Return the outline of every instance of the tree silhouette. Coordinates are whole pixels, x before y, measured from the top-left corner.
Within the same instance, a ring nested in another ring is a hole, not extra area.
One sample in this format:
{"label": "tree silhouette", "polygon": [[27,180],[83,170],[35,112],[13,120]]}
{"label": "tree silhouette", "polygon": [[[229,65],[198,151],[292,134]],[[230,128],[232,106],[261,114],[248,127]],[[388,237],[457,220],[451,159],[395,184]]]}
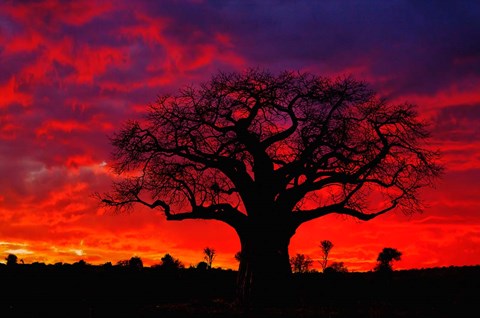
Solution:
{"label": "tree silhouette", "polygon": [[117,262],[116,265],[122,267],[128,267],[129,263],[129,260],[121,260]]}
{"label": "tree silhouette", "polygon": [[402,253],[396,249],[395,248],[385,247],[379,254],[377,260],[377,264],[375,268],[375,271],[380,272],[390,272],[393,270],[392,265],[393,260],[398,261],[401,259]]}
{"label": "tree silhouette", "polygon": [[209,269],[212,268],[212,264],[214,259],[216,256],[216,252],[213,248],[207,247],[203,249],[204,256],[204,260],[205,260],[207,264]]}
{"label": "tree silhouette", "polygon": [[160,96],[141,120],[128,122],[110,138],[114,148],[111,166],[114,172],[123,178],[114,181],[112,192],[97,195],[103,204],[119,211],[129,210],[137,203],[162,211],[168,221],[198,219],[222,221],[234,228],[240,239],[242,256],[240,260],[238,290],[241,301],[265,301],[287,295],[291,273],[288,251],[289,242],[299,226],[314,219],[336,213],[366,221],[396,209],[411,213],[421,210],[418,189],[432,185],[442,170],[436,162],[438,153],[424,148],[428,134],[427,124],[419,120],[414,106],[409,104],[392,104],[377,96],[365,83],[349,78],[330,79],[307,73],[285,71],[277,75],[258,69],[250,69],[240,73],[218,73],[208,82],[180,89],[178,94]]}
{"label": "tree silhouette", "polygon": [[106,269],[109,269],[113,267],[111,266],[113,266],[111,262],[109,262],[111,261],[107,262],[102,265],[101,266]]}
{"label": "tree silhouette", "polygon": [[173,257],[168,253],[161,258],[161,264],[157,267],[159,267],[165,270],[176,270],[180,269],[185,267],[184,266],[182,262],[180,260]]}
{"label": "tree silhouette", "polygon": [[196,266],[195,268],[199,270],[208,270],[206,269],[210,268],[208,264],[206,264],[208,263],[204,261],[200,261]]}
{"label": "tree silhouette", "polygon": [[17,256],[13,254],[9,254],[5,259],[6,261],[6,265],[9,266],[14,266],[18,264],[18,258]]}
{"label": "tree silhouette", "polygon": [[138,270],[143,268],[143,262],[140,257],[136,256],[133,256],[128,262],[128,266],[133,269],[137,269]]}
{"label": "tree silhouette", "polygon": [[292,267],[292,271],[296,273],[304,273],[308,272],[310,268],[313,263],[313,260],[308,256],[304,254],[297,253],[295,256],[290,259],[291,267]]}
{"label": "tree silhouette", "polygon": [[325,273],[344,273],[348,272],[348,268],[344,265],[344,262],[332,262],[330,266],[326,267],[323,271]]}
{"label": "tree silhouette", "polygon": [[90,265],[84,260],[82,259],[72,264],[72,266],[76,267],[78,269],[83,269],[87,267],[88,266]]}
{"label": "tree silhouette", "polygon": [[321,241],[320,245],[322,252],[322,259],[320,262],[322,269],[322,271],[325,271],[325,269],[327,266],[328,260],[328,256],[330,251],[333,247],[333,243],[331,241],[327,240],[322,240],[324,241]]}

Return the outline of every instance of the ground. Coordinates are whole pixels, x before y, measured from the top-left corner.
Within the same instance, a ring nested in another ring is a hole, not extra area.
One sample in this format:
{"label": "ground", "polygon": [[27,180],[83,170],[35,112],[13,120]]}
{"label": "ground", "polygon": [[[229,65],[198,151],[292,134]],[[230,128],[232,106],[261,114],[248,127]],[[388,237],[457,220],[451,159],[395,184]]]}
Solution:
{"label": "ground", "polygon": [[185,269],[174,271],[165,271],[149,268],[137,269],[95,266],[37,265],[0,266],[0,280],[1,284],[0,317],[66,317],[73,318],[128,317],[211,317],[224,318],[314,317],[345,318],[350,317],[381,318],[404,317],[409,318],[424,317],[447,318],[476,317],[473,311],[477,305],[480,283],[480,266],[439,268],[403,271],[395,271],[390,275],[380,275],[374,272],[362,273],[334,273],[330,274],[312,273],[294,275],[295,300],[290,304],[279,304],[263,308],[245,308],[237,306],[234,295],[236,271],[218,269],[208,270]]}

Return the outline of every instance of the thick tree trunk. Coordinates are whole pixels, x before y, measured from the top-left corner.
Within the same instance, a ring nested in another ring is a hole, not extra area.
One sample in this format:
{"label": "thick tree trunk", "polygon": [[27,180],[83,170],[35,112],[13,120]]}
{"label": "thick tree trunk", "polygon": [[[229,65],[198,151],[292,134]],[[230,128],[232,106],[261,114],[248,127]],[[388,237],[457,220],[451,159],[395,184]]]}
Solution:
{"label": "thick tree trunk", "polygon": [[256,307],[261,306],[281,305],[288,304],[291,300],[291,282],[292,274],[289,260],[288,247],[292,233],[285,232],[277,233],[273,233],[267,229],[262,231],[251,231],[244,233],[240,236],[241,244],[241,254],[237,284],[237,296],[240,303],[245,306],[252,306]]}

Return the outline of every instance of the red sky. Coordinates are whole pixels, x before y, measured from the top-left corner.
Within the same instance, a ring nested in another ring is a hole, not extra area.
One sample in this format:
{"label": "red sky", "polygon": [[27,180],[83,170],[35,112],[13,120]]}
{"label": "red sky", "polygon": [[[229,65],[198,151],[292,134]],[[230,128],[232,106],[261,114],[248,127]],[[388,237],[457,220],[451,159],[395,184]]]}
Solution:
{"label": "red sky", "polygon": [[160,1],[2,1],[0,8],[0,261],[11,252],[26,262],[75,262],[81,259],[93,264],[113,263],[139,255],[147,266],[158,262],[167,251],[188,265],[202,261],[202,248],[209,246],[217,251],[216,267],[236,268],[235,254],[239,249],[239,241],[232,229],[215,221],[166,222],[161,212],[139,207],[133,214],[113,215],[100,209],[91,193],[109,190],[111,176],[108,167],[111,149],[108,138],[125,120],[138,118],[158,94],[175,93],[182,85],[202,82],[218,71],[238,70],[259,66],[273,71],[300,70],[327,76],[350,74],[359,79],[368,81],[379,94],[396,102],[410,102],[418,105],[422,117],[432,122],[432,146],[441,150],[446,172],[436,188],[424,191],[423,198],[428,206],[423,213],[409,217],[396,212],[365,222],[334,216],[324,217],[301,227],[291,242],[290,254],[304,253],[315,259],[320,257],[319,241],[327,239],[335,243],[330,255],[331,261],[343,261],[350,270],[371,270],[382,247],[393,247],[403,252],[402,260],[395,264],[396,269],[480,264],[480,41],[480,4],[476,1],[443,2],[343,1],[306,1],[280,1]]}

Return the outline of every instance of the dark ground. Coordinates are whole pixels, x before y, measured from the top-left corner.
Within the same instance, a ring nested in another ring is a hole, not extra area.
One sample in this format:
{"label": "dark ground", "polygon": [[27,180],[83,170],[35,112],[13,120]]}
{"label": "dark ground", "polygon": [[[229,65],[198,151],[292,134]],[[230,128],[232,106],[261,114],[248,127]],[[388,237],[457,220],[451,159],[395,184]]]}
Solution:
{"label": "dark ground", "polygon": [[294,275],[295,305],[275,306],[254,310],[243,310],[234,305],[234,286],[237,272],[217,269],[207,270],[186,269],[174,271],[168,271],[151,268],[135,269],[120,267],[29,264],[10,267],[0,265],[0,317],[63,317],[67,318],[134,317],[233,317],[313,317],[344,318],[348,317],[385,318],[395,317],[416,318],[446,318],[477,317],[480,304],[480,266],[439,268],[393,272],[391,276],[382,276],[377,273],[333,273],[329,274],[313,273]]}

